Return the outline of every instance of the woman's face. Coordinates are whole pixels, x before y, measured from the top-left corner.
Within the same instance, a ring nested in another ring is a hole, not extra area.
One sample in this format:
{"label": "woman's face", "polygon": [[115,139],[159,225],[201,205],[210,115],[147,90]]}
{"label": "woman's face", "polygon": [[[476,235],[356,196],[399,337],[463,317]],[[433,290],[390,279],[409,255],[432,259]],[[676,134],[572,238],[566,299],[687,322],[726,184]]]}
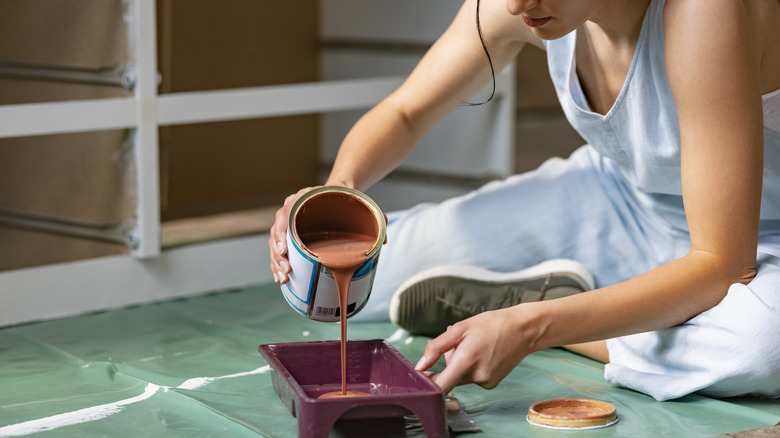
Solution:
{"label": "woman's face", "polygon": [[522,16],[526,25],[530,27],[535,35],[543,39],[550,40],[560,38],[576,29],[595,15],[600,12],[608,0],[507,0],[507,9],[510,14]]}

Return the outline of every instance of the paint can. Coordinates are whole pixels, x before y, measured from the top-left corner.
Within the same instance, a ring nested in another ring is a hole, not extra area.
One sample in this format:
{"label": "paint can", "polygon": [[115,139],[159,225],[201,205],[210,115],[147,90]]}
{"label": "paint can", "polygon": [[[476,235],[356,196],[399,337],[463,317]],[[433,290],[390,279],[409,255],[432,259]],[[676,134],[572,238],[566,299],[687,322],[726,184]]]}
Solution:
{"label": "paint can", "polygon": [[372,249],[366,253],[365,261],[356,270],[350,282],[347,306],[347,318],[357,314],[367,303],[372,287],[381,248],[386,240],[386,224],[384,215],[376,203],[360,191],[340,186],[325,186],[311,190],[298,199],[291,209],[288,221],[287,242],[287,254],[291,269],[287,283],[281,285],[283,296],[295,311],[311,319],[324,322],[336,322],[341,318],[337,285],[330,270],[322,265],[318,257],[305,246],[307,233],[329,233],[350,232],[356,229],[366,230],[370,226],[370,232],[377,235]]}

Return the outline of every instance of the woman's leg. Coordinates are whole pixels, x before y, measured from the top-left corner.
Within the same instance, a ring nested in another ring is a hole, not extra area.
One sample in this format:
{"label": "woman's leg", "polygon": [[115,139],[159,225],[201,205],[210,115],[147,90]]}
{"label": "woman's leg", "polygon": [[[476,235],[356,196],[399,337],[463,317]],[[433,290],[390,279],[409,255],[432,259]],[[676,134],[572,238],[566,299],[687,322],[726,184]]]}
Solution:
{"label": "woman's leg", "polygon": [[645,217],[641,207],[609,161],[605,159],[586,145],[574,153],[569,159],[550,159],[537,170],[489,184],[471,193],[436,204],[419,205],[409,210],[389,214],[387,241],[381,253],[371,297],[366,306],[353,320],[387,320],[389,303],[393,293],[400,284],[418,272],[441,265],[470,265],[501,272],[514,272],[550,259],[565,258],[576,260],[584,264],[594,276],[597,284],[611,284],[652,268],[669,255],[658,248],[669,248],[671,240],[668,230],[662,229]]}
{"label": "woman's leg", "polygon": [[[725,297],[718,305],[677,327],[608,340],[611,363],[606,366],[605,377],[610,381],[649,394],[659,400],[673,399],[697,391],[709,396],[724,397],[750,394],[768,397],[780,397],[780,257],[760,252],[757,274],[749,284],[733,284]],[[780,247],[780,238],[771,251],[777,254]]]}
{"label": "woman's leg", "polygon": [[606,341],[594,341],[586,343],[574,344],[564,346],[565,349],[589,358],[605,363],[609,363],[609,350],[608,352]]}

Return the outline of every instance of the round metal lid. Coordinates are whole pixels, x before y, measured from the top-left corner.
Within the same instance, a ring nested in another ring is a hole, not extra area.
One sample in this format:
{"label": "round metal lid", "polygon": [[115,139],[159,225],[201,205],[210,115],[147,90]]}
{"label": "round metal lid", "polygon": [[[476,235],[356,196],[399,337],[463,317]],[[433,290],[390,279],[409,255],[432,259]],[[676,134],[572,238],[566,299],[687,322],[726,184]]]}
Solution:
{"label": "round metal lid", "polygon": [[598,400],[584,399],[553,399],[536,403],[529,408],[527,419],[530,424],[544,427],[558,429],[588,429],[606,427],[618,421],[616,410],[612,404]]}

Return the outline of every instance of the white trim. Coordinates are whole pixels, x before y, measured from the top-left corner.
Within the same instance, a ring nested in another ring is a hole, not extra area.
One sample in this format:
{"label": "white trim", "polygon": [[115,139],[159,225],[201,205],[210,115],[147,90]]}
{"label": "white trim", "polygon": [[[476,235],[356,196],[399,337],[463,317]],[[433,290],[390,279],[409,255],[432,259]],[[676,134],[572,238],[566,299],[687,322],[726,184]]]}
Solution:
{"label": "white trim", "polygon": [[0,138],[102,130],[129,128],[136,125],[136,104],[134,98],[112,98],[89,100],[30,104],[0,105]]}
{"label": "white trim", "polygon": [[160,218],[158,138],[157,111],[155,100],[157,96],[157,67],[155,1],[151,0],[138,0],[133,3],[133,20],[132,25],[136,80],[134,89],[136,103],[137,125],[135,133],[135,150],[137,197],[136,216],[137,224],[136,229],[132,231],[128,242],[133,250],[133,255],[140,258],[154,257],[160,254]]}
{"label": "white trim", "polygon": [[363,108],[368,108],[379,102],[401,84],[403,77],[387,77],[313,83],[289,84],[227,90],[173,93],[157,97],[159,124],[168,125],[279,116],[338,111]]}
{"label": "white trim", "polygon": [[88,312],[177,298],[257,284],[271,283],[273,279],[269,269],[270,261],[267,243],[269,235],[265,234],[249,237],[223,240],[163,251],[157,258],[140,260],[129,256],[114,256],[54,265],[0,272],[0,290],[3,294],[0,309],[0,326],[74,315]]}
{"label": "white trim", "polygon": [[500,170],[499,174],[506,178],[513,173],[515,169],[516,154],[515,145],[516,126],[515,111],[516,105],[515,82],[516,68],[515,63],[510,63],[510,65],[496,77],[496,97],[498,98],[500,107],[498,111],[492,135],[496,137],[493,144],[497,146],[492,149],[496,155],[497,166]]}
{"label": "white trim", "polygon": [[[156,121],[158,125],[170,125],[328,112],[365,108],[369,108],[380,101],[401,84],[403,77],[389,77],[241,88],[237,89],[174,93],[152,96],[13,105],[0,105],[0,138],[91,131],[136,127],[140,123]],[[144,80],[139,77],[138,86],[143,86]]]}

